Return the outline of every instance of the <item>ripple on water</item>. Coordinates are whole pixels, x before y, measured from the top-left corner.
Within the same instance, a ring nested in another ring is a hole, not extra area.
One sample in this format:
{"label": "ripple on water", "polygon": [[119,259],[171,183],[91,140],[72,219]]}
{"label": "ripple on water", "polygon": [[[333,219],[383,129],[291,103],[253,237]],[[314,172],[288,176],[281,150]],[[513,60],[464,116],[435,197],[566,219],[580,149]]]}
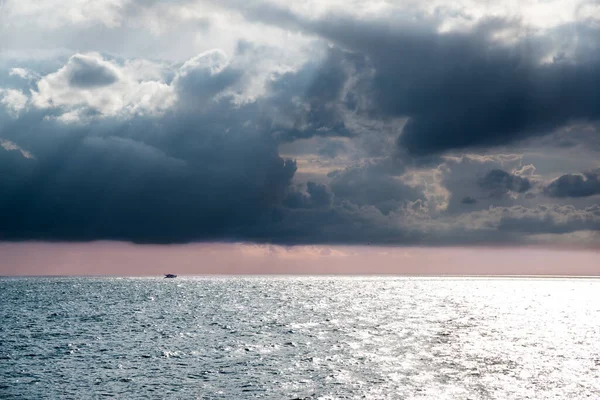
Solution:
{"label": "ripple on water", "polygon": [[524,279],[314,278],[179,278],[175,281],[149,278],[0,278],[0,399],[41,398],[116,398],[137,399],[170,398],[375,399],[489,399],[532,398],[541,399],[600,398],[600,309],[600,280]]}

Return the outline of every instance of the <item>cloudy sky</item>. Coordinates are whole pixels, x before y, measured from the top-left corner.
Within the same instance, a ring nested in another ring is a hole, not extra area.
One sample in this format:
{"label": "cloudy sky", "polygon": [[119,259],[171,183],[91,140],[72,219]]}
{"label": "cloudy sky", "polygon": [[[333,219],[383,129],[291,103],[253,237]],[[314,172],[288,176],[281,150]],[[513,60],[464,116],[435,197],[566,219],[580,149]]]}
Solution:
{"label": "cloudy sky", "polygon": [[532,246],[595,249],[600,248],[600,2],[596,0],[455,1],[329,0],[282,1],[200,0],[0,0],[0,240],[9,243],[29,241],[56,242],[121,241],[142,244],[183,244],[192,242],[255,243],[260,245],[351,246]]}

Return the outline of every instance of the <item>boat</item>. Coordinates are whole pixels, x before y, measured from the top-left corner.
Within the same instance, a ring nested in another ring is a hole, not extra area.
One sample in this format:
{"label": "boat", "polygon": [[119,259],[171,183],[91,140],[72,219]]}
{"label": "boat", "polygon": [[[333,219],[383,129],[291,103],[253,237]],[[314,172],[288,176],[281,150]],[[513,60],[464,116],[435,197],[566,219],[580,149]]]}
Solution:
{"label": "boat", "polygon": [[178,276],[175,274],[165,274],[165,276],[163,277],[168,278],[175,278]]}

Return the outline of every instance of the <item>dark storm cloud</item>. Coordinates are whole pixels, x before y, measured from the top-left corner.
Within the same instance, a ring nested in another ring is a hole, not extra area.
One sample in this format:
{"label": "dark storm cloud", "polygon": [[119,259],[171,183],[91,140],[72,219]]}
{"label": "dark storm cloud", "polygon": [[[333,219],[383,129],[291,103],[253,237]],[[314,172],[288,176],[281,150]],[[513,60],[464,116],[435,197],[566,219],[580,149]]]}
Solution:
{"label": "dark storm cloud", "polygon": [[[0,176],[3,184],[0,199],[0,234],[4,240],[42,239],[47,240],[77,240],[118,239],[146,243],[168,243],[195,240],[238,240],[286,244],[313,243],[443,244],[517,242],[530,233],[560,233],[598,229],[600,218],[597,207],[579,211],[572,207],[562,207],[531,209],[515,207],[492,212],[483,209],[467,226],[484,223],[485,230],[454,225],[441,232],[403,221],[411,214],[404,211],[405,206],[421,202],[425,198],[418,190],[408,187],[395,177],[396,169],[384,162],[350,168],[332,174],[331,186],[309,182],[301,192],[290,185],[297,165],[278,156],[276,141],[244,123],[256,110],[252,107],[229,113],[229,107],[219,103],[206,114],[194,115],[180,114],[151,119],[136,119],[125,124],[100,122],[83,127],[67,127],[54,121],[41,119],[29,135],[20,135],[21,147],[31,151],[37,158],[27,159],[18,151],[0,149]],[[37,140],[41,131],[52,140]]]}
{"label": "dark storm cloud", "polygon": [[510,191],[520,193],[525,192],[531,188],[531,183],[529,179],[518,176],[499,169],[493,169],[486,174],[478,183],[481,189],[485,190],[491,197],[501,197],[505,195]]}
{"label": "dark storm cloud", "polygon": [[0,165],[3,190],[0,194],[0,234],[4,240],[38,239],[51,240],[75,240],[118,239],[139,242],[182,242],[192,240],[226,240],[246,226],[252,225],[281,201],[296,170],[295,162],[278,157],[277,143],[268,133],[257,130],[255,126],[245,124],[249,117],[258,114],[255,104],[235,109],[225,101],[216,104],[205,112],[176,112],[160,117],[138,117],[128,121],[102,119],[85,124],[66,125],[33,112],[4,126],[3,136],[33,153],[36,159],[25,159],[17,152],[0,150]]}
{"label": "dark storm cloud", "polygon": [[296,190],[290,190],[283,201],[283,205],[291,209],[304,208],[315,208],[330,207],[333,203],[333,194],[329,188],[326,185],[308,181],[306,185],[306,194]]}
{"label": "dark storm cloud", "polygon": [[527,243],[531,235],[548,234],[560,235],[576,232],[597,232],[600,228],[600,209],[597,205],[581,209],[570,206],[549,205],[530,208],[520,206],[504,207],[492,207],[488,210],[481,210],[453,221],[443,220],[438,224],[428,224],[416,223],[406,214],[392,212],[388,216],[373,206],[359,206],[347,200],[343,200],[335,203],[332,207],[315,209],[310,208],[280,209],[264,219],[262,224],[251,227],[246,231],[246,235],[256,240],[282,244],[296,243],[301,244],[335,243],[354,244],[369,242],[381,245],[412,245],[421,244],[443,246],[449,246],[469,244],[476,245]]}
{"label": "dark storm cloud", "polygon": [[[26,159],[19,151],[0,149],[0,165],[3,190],[0,194],[0,236],[6,240],[81,240],[114,239],[146,243],[165,243],[195,240],[250,240],[294,243],[296,237],[309,235],[319,228],[319,218],[308,218],[312,226],[296,220],[299,215],[294,209],[306,209],[316,215],[333,213],[335,223],[368,218],[369,212],[363,217],[364,207],[352,205],[347,209],[340,206],[351,193],[341,178],[336,179],[336,189],[342,191],[336,205],[332,189],[320,183],[308,182],[303,191],[297,191],[290,185],[297,168],[295,161],[282,159],[278,152],[279,143],[295,136],[331,135],[327,131],[344,129],[334,105],[339,99],[346,75],[338,51],[331,51],[324,63],[310,62],[296,72],[281,75],[270,84],[267,95],[250,104],[236,105],[225,91],[236,87],[246,72],[238,65],[231,64],[223,53],[214,51],[193,58],[181,66],[171,84],[179,102],[165,114],[133,115],[125,118],[100,115],[78,90],[95,90],[119,79],[119,63],[107,62],[97,55],[75,55],[46,80],[52,80],[48,91],[68,92],[71,103],[42,109],[31,107],[14,119],[2,109],[0,124],[3,138],[31,152],[36,158]],[[386,187],[372,189],[373,196],[382,201],[387,195],[375,191],[387,190],[392,199],[400,204],[403,195],[417,196],[401,185],[388,182]],[[351,236],[358,242],[364,233],[353,230],[339,237],[328,237],[329,242],[344,240]],[[74,107],[81,121],[63,123],[59,118],[69,111]],[[369,198],[362,194],[356,199],[368,209]],[[286,117],[294,123],[285,125]],[[284,227],[281,221],[293,223]],[[341,225],[337,230],[346,231]]]}
{"label": "dark storm cloud", "polygon": [[346,128],[344,121],[339,109],[343,87],[348,77],[347,63],[346,59],[349,55],[338,49],[330,49],[324,60],[316,62],[309,62],[297,71],[284,73],[269,85],[268,106],[276,116],[274,128],[279,128],[277,135],[278,139],[285,142],[315,136],[352,136],[352,132]]}
{"label": "dark storm cloud", "polygon": [[[217,101],[213,96],[235,85],[240,75],[227,63],[208,63],[216,67],[208,70],[202,58],[190,63],[172,82],[180,100],[175,108],[162,115],[133,116],[128,118],[89,116],[89,109],[78,108],[85,120],[66,124],[57,119],[66,111],[60,108],[38,109],[33,107],[15,119],[4,113],[0,118],[2,137],[31,152],[36,157],[28,160],[18,151],[0,149],[0,178],[4,187],[0,195],[0,236],[5,240],[87,240],[110,239],[149,243],[167,243],[197,240],[246,240],[284,243],[323,242],[399,241],[403,235],[388,216],[406,202],[423,196],[389,174],[401,172],[401,166],[394,165],[390,160],[336,173],[331,186],[309,181],[301,192],[291,186],[297,163],[279,157],[280,132],[286,128],[265,114],[280,93],[276,90],[253,104],[233,105],[228,95]],[[287,96],[297,95],[319,110],[340,94],[339,83],[331,87],[333,92],[312,83],[338,72],[312,65],[295,76],[285,75],[271,87],[287,91]],[[293,89],[284,86],[291,81],[299,86]],[[325,117],[314,118],[322,127]],[[315,234],[324,227],[327,234]],[[386,234],[393,231],[394,235],[386,239]]]}
{"label": "dark storm cloud", "polygon": [[[596,60],[581,63],[559,62],[543,65],[538,65],[524,47],[509,47],[492,44],[473,35],[455,34],[413,34],[399,33],[385,38],[384,32],[368,32],[362,37],[347,38],[340,31],[338,41],[368,55],[376,70],[373,87],[378,112],[388,116],[410,116],[398,143],[414,154],[429,154],[452,149],[508,143],[528,135],[545,134],[574,120],[597,120],[600,116],[600,63]],[[594,31],[593,36],[581,40],[600,40],[600,34]]]}
{"label": "dark storm cloud", "polygon": [[[399,19],[393,23],[385,20],[362,20],[336,15],[308,20],[281,9],[262,7],[257,3],[242,10],[249,18],[318,35],[365,58],[365,66],[373,70],[372,79],[359,95],[371,97],[373,101],[368,111],[369,115],[380,118],[409,117],[398,143],[415,155],[427,155],[454,149],[505,144],[530,136],[547,134],[574,121],[600,119],[600,29],[582,22],[553,28],[541,36],[533,36],[517,21],[489,18],[481,21],[469,32],[438,33],[437,28],[442,19],[440,15],[429,19]],[[510,29],[519,36],[515,43],[504,44],[494,40],[494,34]],[[541,63],[541,58],[555,50],[555,45],[565,44],[570,54],[560,53],[550,63]]]}
{"label": "dark storm cloud", "polygon": [[542,206],[532,209],[516,206],[508,208],[502,210],[502,216],[496,226],[499,232],[509,232],[529,234],[562,234],[580,231],[596,231],[600,230],[600,206],[596,205],[588,207],[584,209],[577,209],[571,206],[565,206],[552,205],[548,206]]}
{"label": "dark storm cloud", "polygon": [[331,207],[325,208],[286,208],[276,209],[273,214],[258,224],[246,230],[245,236],[257,241],[265,241],[281,244],[320,244],[324,243],[337,244],[358,244],[370,242],[374,244],[407,244],[424,243],[427,239],[426,235],[420,230],[401,227],[392,217],[383,214],[376,208],[372,206],[359,206],[347,200],[341,200]]}
{"label": "dark storm cloud", "polygon": [[331,206],[333,201],[333,195],[326,185],[308,181],[307,184],[307,191],[309,195],[311,200],[316,206],[325,207]]}
{"label": "dark storm cloud", "polygon": [[357,166],[330,173],[331,183],[331,188],[336,198],[343,198],[359,206],[372,206],[376,208],[385,215],[397,209],[408,201],[424,200],[423,194],[416,189],[409,186],[390,173],[391,161],[386,160],[388,163],[370,163],[363,166]]}
{"label": "dark storm cloud", "polygon": [[2,193],[10,193],[16,191],[23,182],[31,177],[34,165],[31,159],[25,158],[18,149],[7,150],[0,146],[0,181],[2,185]]}
{"label": "dark storm cloud", "polygon": [[552,197],[562,198],[569,197],[586,197],[600,194],[600,170],[596,170],[580,174],[569,174],[563,175],[553,181],[544,188],[544,193]]}

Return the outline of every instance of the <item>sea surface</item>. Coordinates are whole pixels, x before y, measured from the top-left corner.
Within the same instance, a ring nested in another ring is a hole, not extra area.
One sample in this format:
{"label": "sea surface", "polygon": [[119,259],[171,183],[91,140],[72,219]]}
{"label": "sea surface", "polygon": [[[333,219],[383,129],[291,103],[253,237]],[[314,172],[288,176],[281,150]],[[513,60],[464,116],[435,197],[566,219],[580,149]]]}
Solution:
{"label": "sea surface", "polygon": [[600,279],[427,278],[363,277],[182,277],[174,279],[152,278],[0,278],[0,399],[482,399],[600,399]]}

